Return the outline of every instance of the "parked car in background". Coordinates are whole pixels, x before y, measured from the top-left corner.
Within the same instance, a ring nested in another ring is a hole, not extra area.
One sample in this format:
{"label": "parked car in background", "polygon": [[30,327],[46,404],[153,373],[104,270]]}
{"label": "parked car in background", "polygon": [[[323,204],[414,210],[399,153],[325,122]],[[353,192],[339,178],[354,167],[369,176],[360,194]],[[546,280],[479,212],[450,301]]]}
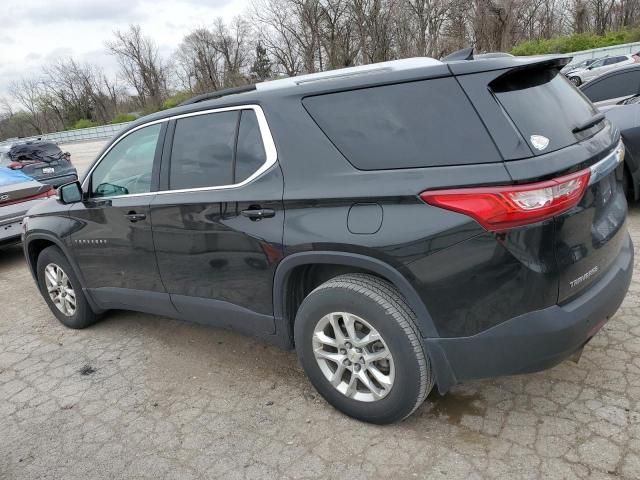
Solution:
{"label": "parked car in background", "polygon": [[596,58],[589,58],[591,59],[586,59],[575,63],[571,63],[567,65],[561,69],[561,73],[565,74],[570,71],[579,70],[585,69],[598,59]]}
{"label": "parked car in background", "polygon": [[636,96],[640,93],[640,63],[636,63],[629,65],[625,65],[605,73],[599,77],[584,84],[579,87],[582,92],[594,103],[599,110],[604,111],[612,106],[624,104],[626,100]]}
{"label": "parked car in background", "polygon": [[0,167],[6,167],[12,170],[19,170],[26,175],[35,179],[42,183],[49,184],[55,187],[78,179],[76,168],[72,165],[69,152],[63,152],[55,143],[46,141],[33,141],[35,142],[18,143],[0,150]]}
{"label": "parked car in background", "polygon": [[55,191],[51,185],[43,184],[26,175],[19,171],[12,170],[4,167],[0,167],[0,246],[16,243],[20,240],[22,221],[27,211],[33,206],[54,195]]}
{"label": "parked car in background", "polygon": [[577,86],[587,82],[607,72],[612,69],[628,64],[636,63],[638,58],[633,55],[619,55],[617,56],[604,57],[595,61],[585,68],[571,70],[565,74],[569,80]]}
{"label": "parked car in background", "polygon": [[626,153],[624,161],[623,188],[629,200],[640,200],[640,64],[633,64],[624,66],[611,71],[579,87],[583,93],[600,111],[604,113],[611,123],[620,130],[623,141],[626,147]]}
{"label": "parked car in background", "polygon": [[626,104],[618,105],[608,109],[604,113],[611,123],[620,130],[621,134],[626,150],[624,161],[624,166],[623,187],[627,197],[632,200],[640,200],[640,102],[640,96],[636,96],[628,99]]}

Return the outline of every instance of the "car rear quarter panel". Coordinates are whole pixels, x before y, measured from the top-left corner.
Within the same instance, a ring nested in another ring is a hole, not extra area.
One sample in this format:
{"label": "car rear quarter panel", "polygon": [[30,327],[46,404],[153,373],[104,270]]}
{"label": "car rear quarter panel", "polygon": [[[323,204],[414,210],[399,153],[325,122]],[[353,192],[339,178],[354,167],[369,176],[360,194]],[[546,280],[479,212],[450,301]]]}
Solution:
{"label": "car rear quarter panel", "polygon": [[[502,162],[478,165],[375,171],[360,171],[351,166],[317,127],[297,101],[279,107],[276,114],[267,109],[285,179],[284,205],[285,209],[284,246],[285,257],[306,252],[340,252],[377,259],[392,267],[409,281],[426,307],[438,336],[471,335],[523,312],[552,304],[557,297],[557,285],[547,267],[552,251],[541,239],[553,228],[551,224],[501,237],[488,233],[469,217],[427,205],[417,196],[424,190],[471,185],[504,184],[512,182]],[[380,228],[367,234],[353,233],[348,227],[350,209],[357,204],[375,204],[382,208],[382,220]],[[526,246],[530,241],[537,246],[529,252]],[[290,123],[287,118],[298,118],[298,122]]]}

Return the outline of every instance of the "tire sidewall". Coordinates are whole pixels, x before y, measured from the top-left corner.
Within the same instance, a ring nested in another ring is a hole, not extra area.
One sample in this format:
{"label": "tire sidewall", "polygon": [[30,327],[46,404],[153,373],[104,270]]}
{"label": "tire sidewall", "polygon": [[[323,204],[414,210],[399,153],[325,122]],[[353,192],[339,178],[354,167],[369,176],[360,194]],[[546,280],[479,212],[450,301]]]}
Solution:
{"label": "tire sidewall", "polygon": [[[56,247],[50,247],[42,251],[38,258],[36,273],[39,289],[51,311],[61,323],[68,327],[77,329],[86,327],[92,322],[94,316],[85,299],[80,283],[67,259],[61,251]],[[76,295],[76,312],[71,316],[67,316],[62,313],[53,302],[48,293],[44,276],[44,272],[47,265],[52,263],[58,265],[64,272],[67,276]]]}
{"label": "tire sidewall", "polygon": [[[414,348],[406,334],[393,316],[384,307],[368,296],[345,288],[331,287],[317,290],[309,295],[304,301],[297,314],[294,329],[296,348],[300,361],[311,382],[322,396],[331,404],[348,415],[372,423],[389,423],[402,419],[413,411],[420,394],[420,367]],[[383,399],[372,402],[364,402],[349,398],[334,388],[328,381],[320,369],[313,353],[312,337],[317,322],[328,313],[345,311],[360,317],[373,326],[382,336],[393,357],[395,372],[394,384],[391,390]]]}

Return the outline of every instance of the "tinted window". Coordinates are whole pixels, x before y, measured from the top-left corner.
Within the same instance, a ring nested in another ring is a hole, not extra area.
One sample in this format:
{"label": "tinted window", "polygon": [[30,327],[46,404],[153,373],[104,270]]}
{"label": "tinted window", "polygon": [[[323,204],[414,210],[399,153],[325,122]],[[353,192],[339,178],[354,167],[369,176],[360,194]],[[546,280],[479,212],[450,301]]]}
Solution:
{"label": "tinted window", "polygon": [[91,177],[91,191],[93,196],[99,197],[150,192],[154,157],[161,128],[160,123],[136,131],[128,135],[118,142],[101,161],[94,170]]}
{"label": "tinted window", "polygon": [[500,157],[480,120],[455,79],[451,78],[436,79],[369,88],[304,98],[305,107],[328,137],[355,167],[364,170],[389,169],[464,164],[499,161]]}
{"label": "tinted window", "polygon": [[267,161],[256,113],[252,110],[244,110],[241,115],[241,119],[238,136],[236,159],[235,183],[239,183],[246,179],[258,170]]}
{"label": "tinted window", "polygon": [[171,189],[181,189],[228,185],[233,183],[232,174],[232,167],[235,136],[239,112],[232,111],[200,115],[179,119],[176,123],[171,158],[169,185]]}
{"label": "tinted window", "polygon": [[[536,154],[545,153],[576,143],[577,139],[572,131],[574,127],[587,121],[596,114],[595,109],[567,79],[556,70],[545,69],[536,71],[524,70],[503,76],[491,83],[491,88],[506,111]],[[548,147],[541,151],[534,148],[531,139],[532,135],[544,136],[549,139]]]}
{"label": "tinted window", "polygon": [[639,93],[640,79],[640,69],[637,70],[611,75],[587,84],[582,91],[591,101],[595,102],[627,96]]}

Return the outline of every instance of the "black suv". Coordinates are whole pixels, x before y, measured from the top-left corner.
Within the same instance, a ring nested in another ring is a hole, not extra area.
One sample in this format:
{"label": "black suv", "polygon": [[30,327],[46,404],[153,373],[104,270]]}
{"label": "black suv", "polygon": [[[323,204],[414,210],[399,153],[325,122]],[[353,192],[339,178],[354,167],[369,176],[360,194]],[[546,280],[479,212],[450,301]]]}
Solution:
{"label": "black suv", "polygon": [[196,98],[179,107],[139,119],[107,145],[82,182],[62,186],[57,197],[30,211],[24,229],[24,252],[39,289],[55,316],[66,326],[83,329],[109,309],[129,309],[243,331],[295,350],[311,382],[330,403],[352,417],[375,423],[391,423],[412,414],[435,385],[442,394],[459,381],[536,371],[552,366],[578,352],[616,311],[625,296],[632,275],[633,249],[626,225],[627,205],[621,187],[621,163],[625,152],[618,133],[559,72],[566,60],[504,58],[439,62],[431,59],[412,59],[286,79]]}

